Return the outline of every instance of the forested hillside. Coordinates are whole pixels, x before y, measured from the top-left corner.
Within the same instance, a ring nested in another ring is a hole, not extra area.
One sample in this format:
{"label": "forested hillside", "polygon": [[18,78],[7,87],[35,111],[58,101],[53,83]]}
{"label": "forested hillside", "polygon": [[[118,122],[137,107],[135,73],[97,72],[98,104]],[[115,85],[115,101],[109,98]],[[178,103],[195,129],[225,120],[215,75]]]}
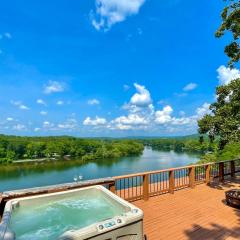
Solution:
{"label": "forested hillside", "polygon": [[73,159],[76,158],[86,161],[109,158],[118,158],[124,156],[137,155],[141,154],[144,148],[143,144],[136,140],[123,140],[101,139],[86,139],[71,137],[64,136],[60,137],[26,137],[10,136],[0,135],[0,162],[5,163],[13,162],[11,161],[18,159],[29,159],[48,158],[48,159],[68,157]]}

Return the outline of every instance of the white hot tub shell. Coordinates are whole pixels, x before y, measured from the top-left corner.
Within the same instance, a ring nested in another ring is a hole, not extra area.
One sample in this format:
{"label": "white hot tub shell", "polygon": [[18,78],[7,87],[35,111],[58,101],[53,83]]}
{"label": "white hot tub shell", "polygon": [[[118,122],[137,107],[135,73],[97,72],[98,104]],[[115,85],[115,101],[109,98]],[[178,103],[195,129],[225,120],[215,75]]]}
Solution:
{"label": "white hot tub shell", "polygon": [[[47,237],[47,239],[72,240],[143,240],[143,211],[117,196],[102,186],[93,186],[84,188],[55,193],[41,195],[39,196],[20,198],[8,201],[5,207],[1,224],[0,225],[0,240],[18,240],[18,236],[15,232],[15,227],[11,220],[14,211],[22,207],[22,210],[42,205],[51,202],[53,207],[66,199],[71,199],[75,200],[83,196],[91,196],[91,199],[96,197],[101,198],[101,201],[106,201],[105,207],[109,205],[109,213],[103,214],[103,217],[99,216],[95,216],[93,220],[89,222],[89,215],[94,216],[95,213],[98,206],[88,209],[89,214],[85,212],[85,215],[81,221],[86,220],[86,224],[77,224],[72,228],[69,227],[57,237],[53,238]],[[118,208],[117,215],[114,214],[113,208]],[[71,203],[75,208],[78,203],[77,202]],[[76,214],[81,214],[81,211],[75,210]],[[34,215],[31,220],[34,221]],[[107,207],[104,211],[108,211]]]}

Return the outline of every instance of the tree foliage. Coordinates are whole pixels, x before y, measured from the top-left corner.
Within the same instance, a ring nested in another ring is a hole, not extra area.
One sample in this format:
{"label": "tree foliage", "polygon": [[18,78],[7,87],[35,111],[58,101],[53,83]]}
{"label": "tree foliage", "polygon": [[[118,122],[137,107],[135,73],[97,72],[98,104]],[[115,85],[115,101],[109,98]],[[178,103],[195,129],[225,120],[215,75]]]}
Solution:
{"label": "tree foliage", "polygon": [[173,138],[167,138],[151,139],[147,139],[143,141],[145,145],[150,146],[155,150],[167,151],[171,151],[172,150],[178,152],[193,152],[193,153],[197,152],[201,153],[208,152],[214,152],[217,147],[217,142],[212,143],[208,141],[207,140],[203,141],[203,136],[199,139],[197,134],[196,136]]}
{"label": "tree foliage", "polygon": [[211,140],[217,137],[219,138],[219,149],[222,150],[227,143],[239,141],[240,137],[240,78],[232,81],[227,85],[217,87],[216,92],[217,97],[217,101],[210,106],[211,114],[205,115],[202,119],[198,121],[199,129],[199,134],[208,134]]}
{"label": "tree foliage", "polygon": [[85,139],[70,137],[24,137],[10,136],[0,135],[0,163],[8,163],[14,160],[19,159],[33,159],[46,158],[48,159],[57,158],[61,159],[67,156],[73,159],[80,159],[84,161],[98,161],[98,159],[114,158],[118,158],[124,156],[136,155],[141,154],[144,148],[143,144],[136,140],[112,139]]}
{"label": "tree foliage", "polygon": [[233,67],[235,62],[236,63],[239,61],[240,57],[240,48],[239,44],[240,28],[240,1],[238,0],[225,0],[230,4],[224,8],[221,15],[222,21],[222,22],[219,28],[215,33],[216,37],[220,38],[221,37],[227,32],[231,32],[232,34],[232,38],[233,40],[225,47],[225,51],[226,55],[230,58],[229,63],[230,66]]}

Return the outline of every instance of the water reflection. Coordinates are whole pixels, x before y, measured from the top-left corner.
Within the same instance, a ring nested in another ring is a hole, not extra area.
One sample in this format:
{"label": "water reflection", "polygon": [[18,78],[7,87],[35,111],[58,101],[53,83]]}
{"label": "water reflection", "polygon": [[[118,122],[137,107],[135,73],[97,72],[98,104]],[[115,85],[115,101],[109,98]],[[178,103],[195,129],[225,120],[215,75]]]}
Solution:
{"label": "water reflection", "polygon": [[84,180],[104,177],[122,175],[139,172],[183,166],[191,163],[195,163],[200,157],[198,154],[180,153],[172,151],[156,151],[149,148],[145,148],[143,153],[141,156],[129,157],[125,157],[118,159],[107,159],[99,160],[96,162],[84,163],[80,160],[70,161],[59,161],[48,163],[27,164],[10,166],[1,166],[0,173],[0,191],[48,185],[69,182],[73,181],[74,176],[82,175]]}

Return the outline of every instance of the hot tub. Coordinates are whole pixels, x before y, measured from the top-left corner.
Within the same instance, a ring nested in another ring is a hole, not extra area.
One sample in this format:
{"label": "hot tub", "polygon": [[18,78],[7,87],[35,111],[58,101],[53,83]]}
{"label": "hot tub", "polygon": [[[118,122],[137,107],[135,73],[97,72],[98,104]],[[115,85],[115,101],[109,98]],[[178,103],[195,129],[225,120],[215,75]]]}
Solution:
{"label": "hot tub", "polygon": [[58,239],[65,240],[72,240],[76,239],[81,240],[85,239],[98,240],[143,240],[143,212],[139,209],[112,193],[102,186],[94,186],[85,188],[58,193],[54,193],[31,197],[15,199],[7,202],[4,212],[2,221],[0,225],[0,240],[54,240]]}

